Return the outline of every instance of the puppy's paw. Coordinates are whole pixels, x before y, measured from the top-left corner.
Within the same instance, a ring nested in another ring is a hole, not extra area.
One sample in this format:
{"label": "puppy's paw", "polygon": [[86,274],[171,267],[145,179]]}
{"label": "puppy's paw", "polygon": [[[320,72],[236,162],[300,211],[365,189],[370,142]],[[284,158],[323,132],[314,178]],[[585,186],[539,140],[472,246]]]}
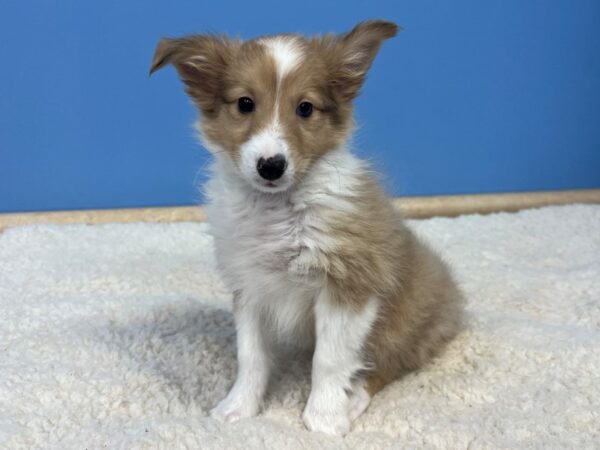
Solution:
{"label": "puppy's paw", "polygon": [[211,417],[224,422],[234,422],[244,418],[256,416],[260,409],[260,405],[255,400],[239,395],[232,395],[230,394],[224,399],[214,408],[210,412]]}
{"label": "puppy's paw", "polygon": [[318,431],[339,436],[343,436],[349,432],[351,422],[346,410],[340,408],[324,407],[318,407],[315,403],[309,400],[303,414],[303,420],[307,428],[312,431]]}
{"label": "puppy's paw", "polygon": [[358,386],[351,395],[349,399],[348,411],[350,420],[352,422],[362,414],[366,410],[369,405],[371,400],[371,396],[363,386]]}

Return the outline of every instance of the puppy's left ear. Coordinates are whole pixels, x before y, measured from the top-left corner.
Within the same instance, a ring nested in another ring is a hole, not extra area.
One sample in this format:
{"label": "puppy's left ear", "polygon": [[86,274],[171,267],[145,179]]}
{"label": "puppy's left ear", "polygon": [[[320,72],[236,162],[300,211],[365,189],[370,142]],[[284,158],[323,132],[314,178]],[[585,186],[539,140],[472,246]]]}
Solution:
{"label": "puppy's left ear", "polygon": [[338,41],[339,47],[339,58],[337,62],[333,83],[344,99],[351,100],[357,96],[366,78],[367,73],[383,41],[395,36],[400,29],[395,23],[381,20],[369,20],[358,24],[349,32],[341,36]]}

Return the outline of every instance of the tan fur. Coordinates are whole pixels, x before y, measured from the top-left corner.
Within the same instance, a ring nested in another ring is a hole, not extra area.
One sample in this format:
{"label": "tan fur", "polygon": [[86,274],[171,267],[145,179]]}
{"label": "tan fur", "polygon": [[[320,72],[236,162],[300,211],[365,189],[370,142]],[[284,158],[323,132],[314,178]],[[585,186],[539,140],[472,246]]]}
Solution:
{"label": "tan fur", "polygon": [[[301,179],[314,163],[348,138],[352,128],[352,101],[357,95],[382,41],[395,35],[399,27],[389,22],[369,21],[358,25],[351,32],[341,36],[328,35],[309,39],[293,34],[281,38],[293,40],[302,50],[303,59],[310,64],[300,64],[279,81],[276,74],[275,61],[259,39],[243,43],[220,37],[204,36],[162,40],[157,49],[151,72],[168,63],[174,64],[203,115],[202,130],[205,138],[230,154],[234,161],[239,159],[239,148],[251,136],[269,124],[278,103],[281,126],[295,164],[297,177]],[[369,299],[376,296],[381,302],[378,317],[363,349],[367,370],[358,376],[364,376],[371,395],[405,372],[421,367],[456,334],[460,326],[462,297],[446,265],[408,230],[373,178],[366,173],[352,198],[352,211],[332,213],[327,222],[334,243],[333,250],[314,259],[314,270],[326,274],[329,291],[337,302],[360,311]],[[248,96],[256,103],[255,113],[244,115],[237,110],[237,98]],[[310,101],[314,106],[314,114],[308,118],[299,117],[294,111],[301,101]]]}
{"label": "tan fur", "polygon": [[463,299],[446,264],[405,226],[399,214],[384,196],[374,179],[366,176],[360,189],[361,195],[353,200],[354,212],[332,217],[330,223],[331,235],[335,240],[334,250],[321,258],[322,265],[313,269],[326,271],[329,290],[334,299],[360,311],[370,297],[375,296],[382,301],[375,324],[364,348],[364,356],[367,369],[361,376],[366,376],[368,392],[372,395],[391,381],[408,372],[421,367],[442,350],[444,345],[456,335],[460,329]]}

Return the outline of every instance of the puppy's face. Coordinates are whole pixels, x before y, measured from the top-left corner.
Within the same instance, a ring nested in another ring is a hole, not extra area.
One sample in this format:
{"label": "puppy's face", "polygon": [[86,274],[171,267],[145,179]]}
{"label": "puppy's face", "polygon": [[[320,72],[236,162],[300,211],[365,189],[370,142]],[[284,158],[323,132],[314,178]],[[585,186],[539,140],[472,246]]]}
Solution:
{"label": "puppy's face", "polygon": [[339,145],[347,138],[352,126],[352,100],[356,97],[382,41],[395,35],[399,28],[393,23],[381,21],[368,21],[358,25],[350,32],[340,36],[330,35],[308,39],[298,35],[281,35],[242,42],[209,35],[198,35],[176,39],[163,39],[157,48],[151,68],[151,73],[169,63],[175,66],[186,86],[187,91],[202,113],[200,125],[205,143],[211,151],[226,153],[245,180],[256,189],[266,192],[279,192],[287,190],[309,172],[314,162]]}

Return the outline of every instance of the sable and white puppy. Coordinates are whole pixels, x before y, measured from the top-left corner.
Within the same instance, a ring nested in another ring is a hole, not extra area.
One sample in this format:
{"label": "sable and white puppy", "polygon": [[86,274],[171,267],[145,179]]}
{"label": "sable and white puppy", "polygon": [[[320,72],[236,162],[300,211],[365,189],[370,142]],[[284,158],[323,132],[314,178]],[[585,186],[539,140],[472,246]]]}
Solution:
{"label": "sable and white puppy", "polygon": [[308,429],[343,435],[350,430],[350,423],[366,409],[374,393],[402,374],[422,366],[457,333],[461,314],[461,296],[445,264],[403,224],[402,219],[382,193],[368,165],[350,153],[347,142],[353,129],[352,104],[383,41],[396,35],[398,28],[393,22],[365,21],[346,34],[307,38],[293,33],[242,41],[211,35],[197,35],[160,41],[152,63],[151,73],[168,64],[174,65],[202,116],[199,125],[205,145],[214,155],[213,175],[206,187],[207,212],[222,274],[234,294],[234,310],[237,332],[238,374],[230,393],[212,410],[212,416],[229,421],[258,414],[267,386],[272,363],[271,351],[276,341],[291,340],[313,348],[312,389],[302,417]]}

